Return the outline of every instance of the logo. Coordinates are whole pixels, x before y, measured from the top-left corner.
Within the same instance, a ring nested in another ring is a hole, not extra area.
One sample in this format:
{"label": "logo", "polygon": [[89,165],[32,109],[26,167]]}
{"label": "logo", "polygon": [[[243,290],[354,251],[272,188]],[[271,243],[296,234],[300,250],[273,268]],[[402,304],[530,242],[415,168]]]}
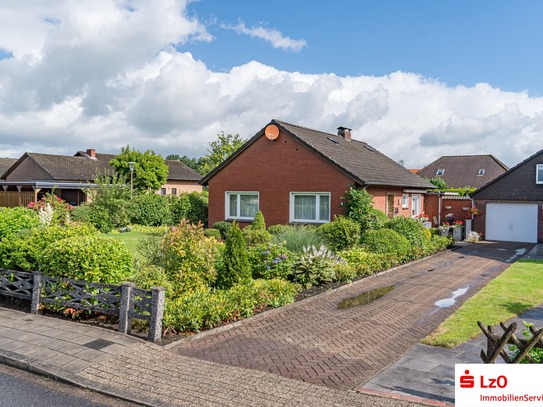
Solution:
{"label": "logo", "polygon": [[465,370],[465,375],[460,376],[460,387],[463,388],[473,388],[475,384],[475,379],[473,375],[469,375],[470,371],[469,370]]}

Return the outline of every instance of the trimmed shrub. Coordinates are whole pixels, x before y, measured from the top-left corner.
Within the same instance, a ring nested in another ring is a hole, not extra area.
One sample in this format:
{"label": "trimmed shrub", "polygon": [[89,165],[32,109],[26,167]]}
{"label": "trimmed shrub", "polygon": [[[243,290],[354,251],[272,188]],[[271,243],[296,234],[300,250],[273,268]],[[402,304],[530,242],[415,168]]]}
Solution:
{"label": "trimmed shrub", "polygon": [[188,194],[184,193],[179,196],[171,195],[166,196],[166,200],[169,206],[170,214],[170,223],[174,225],[179,223],[181,220],[189,217],[191,206],[190,200]]}
{"label": "trimmed shrub", "polygon": [[220,231],[216,229],[211,228],[209,229],[205,229],[204,231],[204,235],[207,237],[213,237],[218,240],[220,241],[222,238],[221,233]]}
{"label": "trimmed shrub", "polygon": [[75,222],[89,223],[91,222],[91,218],[92,208],[89,204],[85,203],[80,204],[82,205],[74,206],[71,212],[71,220]]}
{"label": "trimmed shrub", "polygon": [[45,274],[55,277],[64,277],[92,282],[118,284],[128,279],[132,272],[132,257],[124,244],[116,239],[100,236],[74,236],[51,243],[44,252],[40,260],[40,267]]}
{"label": "trimmed shrub", "polygon": [[427,234],[429,231],[419,222],[415,220],[401,216],[393,218],[386,222],[385,227],[395,231],[407,239],[416,252],[416,256],[420,256],[424,251],[429,241]]}
{"label": "trimmed shrub", "polygon": [[373,253],[369,252],[363,248],[352,248],[352,249],[341,251],[337,255],[346,260],[348,264],[356,269],[357,276],[367,276],[379,271],[387,269],[398,264],[399,264],[398,257],[395,253]]}
{"label": "trimmed shrub", "polygon": [[249,226],[251,230],[259,230],[264,231],[266,230],[266,226],[264,217],[261,211],[258,211],[255,216],[253,221],[251,225]]}
{"label": "trimmed shrub", "polygon": [[412,249],[412,248],[408,240],[397,232],[391,229],[385,229],[373,230],[369,230],[362,236],[361,241],[362,245],[369,251],[377,253],[396,253],[402,257],[408,255]]}
{"label": "trimmed shrub", "polygon": [[349,248],[354,246],[359,242],[360,236],[360,224],[353,220],[340,216],[336,216],[332,222],[321,225],[317,230],[320,235],[323,236],[327,243],[327,246],[334,251],[337,251]]}
{"label": "trimmed shrub", "polygon": [[39,226],[40,222],[37,213],[29,209],[21,207],[15,207],[13,208],[0,208],[0,239],[7,236],[11,236],[22,230]]}
{"label": "trimmed shrub", "polygon": [[225,249],[223,255],[223,268],[217,277],[217,286],[221,288],[228,288],[237,283],[246,282],[251,279],[251,270],[247,255],[246,245],[241,231],[238,225],[234,222],[229,232],[225,245]]}
{"label": "trimmed shrub", "polygon": [[66,227],[55,225],[47,227],[39,227],[29,230],[23,230],[18,234],[7,239],[3,239],[0,243],[0,267],[14,270],[31,271],[40,269],[40,260],[45,250],[51,243],[67,238],[78,236],[91,236],[97,233],[95,228],[87,224],[72,224]]}
{"label": "trimmed shrub", "polygon": [[89,221],[99,230],[104,233],[108,233],[117,228],[125,227],[130,223],[128,201],[116,198],[108,197],[108,199],[103,201],[94,202],[90,204],[91,209],[89,216]]}
{"label": "trimmed shrub", "polygon": [[272,243],[277,244],[281,244],[290,251],[296,253],[303,253],[305,247],[309,247],[313,246],[318,247],[325,245],[325,240],[321,235],[317,233],[317,229],[313,226],[288,226],[283,232],[273,235]]}
{"label": "trimmed shrub", "polygon": [[255,279],[287,279],[291,273],[292,265],[294,258],[293,254],[280,245],[258,245],[248,249],[248,259],[251,266],[252,276]]}
{"label": "trimmed shrub", "polygon": [[166,199],[157,194],[151,193],[142,193],[133,197],[129,204],[130,214],[130,223],[151,226],[158,226],[168,224],[170,221],[170,210]]}
{"label": "trimmed shrub", "polygon": [[299,283],[308,288],[313,285],[317,285],[323,282],[330,282],[335,280],[335,276],[334,265],[342,261],[342,260],[335,256],[324,246],[318,247],[313,246],[304,248],[303,253],[295,260],[293,267],[293,277],[294,281]]}
{"label": "trimmed shrub", "polygon": [[232,225],[230,222],[224,221],[218,221],[220,222],[216,222],[213,224],[213,228],[219,230],[222,238],[223,240],[227,238],[228,234],[229,231]]}
{"label": "trimmed shrub", "polygon": [[217,253],[217,247],[218,243],[215,238],[210,238],[205,236],[202,224],[192,224],[186,220],[182,220],[178,226],[172,228],[164,237],[161,244],[164,268],[169,280],[173,285],[175,295],[180,295],[185,292],[193,290],[194,291],[205,289],[212,285],[216,277],[215,260]]}
{"label": "trimmed shrub", "polygon": [[263,244],[269,244],[271,241],[273,236],[268,232],[264,229],[251,229],[247,227],[243,229],[242,235],[244,239],[247,246],[253,246]]}
{"label": "trimmed shrub", "polygon": [[383,228],[385,224],[389,219],[385,213],[381,211],[374,208],[371,208],[367,215],[366,222],[366,230],[375,230]]}

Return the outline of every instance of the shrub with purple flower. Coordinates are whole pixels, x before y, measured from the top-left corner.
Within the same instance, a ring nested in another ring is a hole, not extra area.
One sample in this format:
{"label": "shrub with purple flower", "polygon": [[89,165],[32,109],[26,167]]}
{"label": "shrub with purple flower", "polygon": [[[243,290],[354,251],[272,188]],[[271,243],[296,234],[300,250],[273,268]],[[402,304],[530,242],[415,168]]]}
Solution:
{"label": "shrub with purple flower", "polygon": [[273,279],[277,278],[286,280],[291,273],[293,258],[293,254],[281,245],[269,244],[271,245],[258,245],[249,249],[248,253],[249,261],[251,265],[253,279],[263,278],[261,279]]}

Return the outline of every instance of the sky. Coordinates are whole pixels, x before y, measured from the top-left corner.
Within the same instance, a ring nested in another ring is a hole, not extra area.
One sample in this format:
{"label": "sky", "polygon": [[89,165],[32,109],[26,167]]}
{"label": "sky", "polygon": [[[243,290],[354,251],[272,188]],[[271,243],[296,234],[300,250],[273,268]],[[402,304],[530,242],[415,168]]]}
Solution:
{"label": "sky", "polygon": [[198,1],[176,0],[0,0],[0,156],[17,158],[26,152],[70,155],[89,148],[106,153],[116,153],[126,145],[141,151],[150,149],[165,156],[171,154],[201,157],[219,132],[238,134],[248,140],[273,118],[334,134],[338,125],[352,128],[353,138],[367,142],[396,161],[402,160],[407,168],[421,168],[443,155],[492,154],[511,167],[543,148],[543,2],[536,0],[464,0],[446,1],[424,0],[202,0]]}

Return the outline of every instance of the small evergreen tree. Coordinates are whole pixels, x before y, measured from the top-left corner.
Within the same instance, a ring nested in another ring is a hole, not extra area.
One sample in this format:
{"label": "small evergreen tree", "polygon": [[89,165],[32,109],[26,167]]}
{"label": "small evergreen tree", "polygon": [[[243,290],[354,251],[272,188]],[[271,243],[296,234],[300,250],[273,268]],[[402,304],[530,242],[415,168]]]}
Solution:
{"label": "small evergreen tree", "polygon": [[247,255],[247,248],[241,230],[238,225],[234,222],[231,227],[228,234],[225,245],[225,249],[223,255],[223,268],[217,279],[217,286],[224,289],[229,289],[233,284],[249,281],[251,278],[251,270]]}
{"label": "small evergreen tree", "polygon": [[252,224],[251,227],[252,230],[266,230],[266,226],[264,217],[261,211],[258,211],[255,216]]}

